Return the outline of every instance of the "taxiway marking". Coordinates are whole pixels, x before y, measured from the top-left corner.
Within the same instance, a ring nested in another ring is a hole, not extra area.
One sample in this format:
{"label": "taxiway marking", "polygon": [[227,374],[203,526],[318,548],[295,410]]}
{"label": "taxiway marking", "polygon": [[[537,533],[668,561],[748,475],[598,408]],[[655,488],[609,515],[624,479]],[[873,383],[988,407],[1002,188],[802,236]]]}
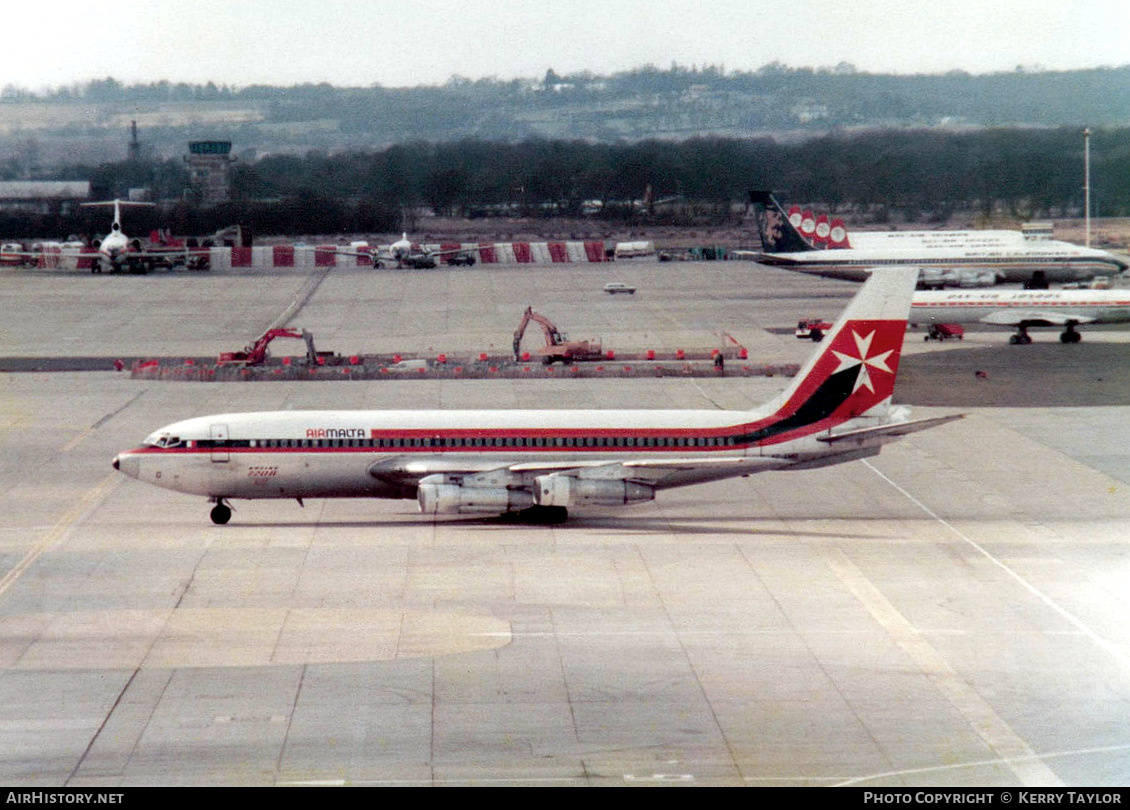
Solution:
{"label": "taxiway marking", "polygon": [[96,500],[103,496],[110,486],[120,480],[117,473],[111,473],[97,485],[82,496],[79,502],[70,508],[49,531],[34,544],[20,561],[6,574],[0,580],[0,598],[32,564],[51,548],[92,505]]}

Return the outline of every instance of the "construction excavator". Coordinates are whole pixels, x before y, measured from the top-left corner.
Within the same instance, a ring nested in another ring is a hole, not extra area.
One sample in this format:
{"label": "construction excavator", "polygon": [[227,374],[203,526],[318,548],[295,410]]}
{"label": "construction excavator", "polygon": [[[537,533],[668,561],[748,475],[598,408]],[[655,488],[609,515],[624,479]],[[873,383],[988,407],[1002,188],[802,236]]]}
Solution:
{"label": "construction excavator", "polygon": [[311,365],[318,365],[318,353],[315,348],[312,334],[308,331],[283,328],[274,328],[267,331],[251,344],[247,346],[241,351],[221,353],[217,360],[217,365],[240,365],[251,366],[263,364],[269,356],[268,347],[271,342],[277,338],[292,338],[305,340],[307,350],[307,363]]}
{"label": "construction excavator", "polygon": [[575,361],[599,360],[602,356],[600,343],[589,341],[570,341],[567,335],[561,332],[548,318],[533,311],[531,307],[527,307],[514,334],[513,343],[514,361],[519,362],[523,359],[520,346],[526,330],[531,322],[537,323],[543,332],[546,345],[530,353],[540,357],[542,362],[547,365],[559,361],[567,365]]}

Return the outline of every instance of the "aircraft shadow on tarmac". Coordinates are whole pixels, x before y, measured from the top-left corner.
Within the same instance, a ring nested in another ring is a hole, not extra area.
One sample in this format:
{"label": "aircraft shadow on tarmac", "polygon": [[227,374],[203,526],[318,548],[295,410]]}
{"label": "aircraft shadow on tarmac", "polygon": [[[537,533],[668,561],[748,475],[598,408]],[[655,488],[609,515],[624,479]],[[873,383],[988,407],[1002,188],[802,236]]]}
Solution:
{"label": "aircraft shadow on tarmac", "polygon": [[900,363],[899,376],[893,395],[895,403],[924,406],[959,407],[1074,407],[1130,405],[1130,343],[1097,343],[1061,344],[1054,333],[1039,333],[1046,343],[1034,343],[1026,346],[1006,345],[904,355]]}
{"label": "aircraft shadow on tarmac", "polygon": [[[481,529],[495,531],[501,525],[532,530],[583,530],[602,529],[616,532],[621,536],[633,534],[642,535],[675,534],[771,536],[814,539],[871,540],[876,538],[870,535],[833,532],[796,531],[783,529],[780,523],[787,518],[714,517],[690,518],[673,521],[662,517],[617,518],[576,514],[563,524],[545,524],[505,521],[497,516],[430,521],[412,516],[402,520],[342,521],[261,521],[232,523],[216,529],[226,532],[233,532],[243,529],[302,529],[316,525],[320,528],[373,530],[435,525],[466,530]],[[756,524],[762,521],[775,524],[771,527],[759,528]],[[710,523],[726,523],[726,526],[711,526]]]}

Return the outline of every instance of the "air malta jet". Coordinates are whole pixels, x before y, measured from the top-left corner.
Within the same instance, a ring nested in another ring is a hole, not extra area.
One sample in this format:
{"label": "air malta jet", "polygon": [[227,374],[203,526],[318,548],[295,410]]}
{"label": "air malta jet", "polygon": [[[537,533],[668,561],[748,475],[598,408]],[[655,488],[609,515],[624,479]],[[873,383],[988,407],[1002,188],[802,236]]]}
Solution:
{"label": "air malta jet", "polygon": [[858,281],[865,279],[876,266],[911,265],[921,268],[920,287],[985,287],[1001,282],[1030,282],[1034,280],[1069,282],[1122,273],[1129,265],[1106,252],[1018,231],[992,230],[977,231],[851,232],[850,247],[824,250],[801,235],[769,191],[750,191],[763,251],[755,257],[759,263],[827,277]]}
{"label": "air malta jet", "polygon": [[187,419],[156,430],[138,448],[120,453],[112,462],[116,470],[150,484],[211,499],[211,519],[220,525],[231,519],[230,499],[359,497],[415,498],[423,514],[508,514],[538,522],[563,522],[570,507],[626,505],[654,500],[659,490],[768,471],[805,470],[877,455],[882,445],[905,434],[948,422],[958,415],[908,422],[908,409],[891,402],[917,269],[890,267],[872,275],[786,391],[767,404],[752,411],[659,410],[299,411],[224,414]]}

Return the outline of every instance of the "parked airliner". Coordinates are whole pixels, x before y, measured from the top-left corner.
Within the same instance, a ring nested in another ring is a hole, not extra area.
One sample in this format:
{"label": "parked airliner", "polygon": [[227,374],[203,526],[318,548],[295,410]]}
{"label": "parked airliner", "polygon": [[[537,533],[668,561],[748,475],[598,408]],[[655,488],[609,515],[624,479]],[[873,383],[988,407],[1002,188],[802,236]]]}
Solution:
{"label": "parked airliner", "polygon": [[1076,329],[1079,325],[1130,322],[1130,290],[1123,289],[1045,290],[1018,290],[994,289],[961,291],[922,291],[914,293],[910,313],[910,323],[929,325],[947,323],[963,324],[976,323],[1014,328],[1018,331],[1010,337],[1010,343],[1026,345],[1032,342],[1028,332],[1031,327],[1063,327],[1060,339],[1063,343],[1078,343],[1082,337]]}
{"label": "parked airliner", "polygon": [[[187,249],[182,252],[174,250],[153,251],[144,249],[139,239],[128,237],[122,229],[121,210],[124,206],[154,207],[154,203],[115,199],[110,201],[81,203],[81,207],[113,207],[113,217],[110,232],[100,239],[94,240],[91,245],[97,253],[90,255],[91,273],[101,273],[104,261],[115,274],[124,269],[131,273],[146,273],[152,268],[155,261],[167,262],[178,257],[183,263],[198,254]],[[5,250],[5,254],[38,259],[43,255],[39,252],[13,251]]]}
{"label": "parked airliner", "polygon": [[763,250],[754,257],[760,263],[833,278],[860,281],[866,278],[874,267],[890,265],[912,265],[921,269],[920,286],[984,287],[1001,282],[1027,282],[1034,278],[1054,282],[1078,281],[1122,273],[1129,265],[1107,252],[1018,231],[996,230],[970,231],[931,231],[851,232],[850,248],[819,250],[801,235],[769,191],[750,191],[750,195]]}
{"label": "parked airliner", "polygon": [[432,249],[413,243],[405,231],[400,239],[385,247],[371,247],[364,243],[355,243],[349,248],[337,248],[336,253],[349,256],[367,257],[371,260],[374,267],[383,268],[387,262],[395,262],[397,268],[426,269],[436,268],[438,259],[448,256],[457,256],[456,263],[468,265],[474,264],[473,252],[461,247],[442,249]]}
{"label": "parked airliner", "polygon": [[425,514],[517,514],[520,518],[543,522],[563,522],[569,507],[625,505],[653,500],[658,490],[767,471],[804,470],[876,455],[883,444],[906,434],[947,422],[959,416],[909,421],[907,408],[890,404],[918,270],[909,267],[878,270],[864,285],[785,392],[753,411],[664,410],[298,411],[224,414],[191,418],[165,426],[149,435],[139,448],[118,454],[112,465],[126,475],[160,487],[206,497],[214,503],[211,519],[221,525],[231,518],[231,499],[371,497],[416,499]]}

